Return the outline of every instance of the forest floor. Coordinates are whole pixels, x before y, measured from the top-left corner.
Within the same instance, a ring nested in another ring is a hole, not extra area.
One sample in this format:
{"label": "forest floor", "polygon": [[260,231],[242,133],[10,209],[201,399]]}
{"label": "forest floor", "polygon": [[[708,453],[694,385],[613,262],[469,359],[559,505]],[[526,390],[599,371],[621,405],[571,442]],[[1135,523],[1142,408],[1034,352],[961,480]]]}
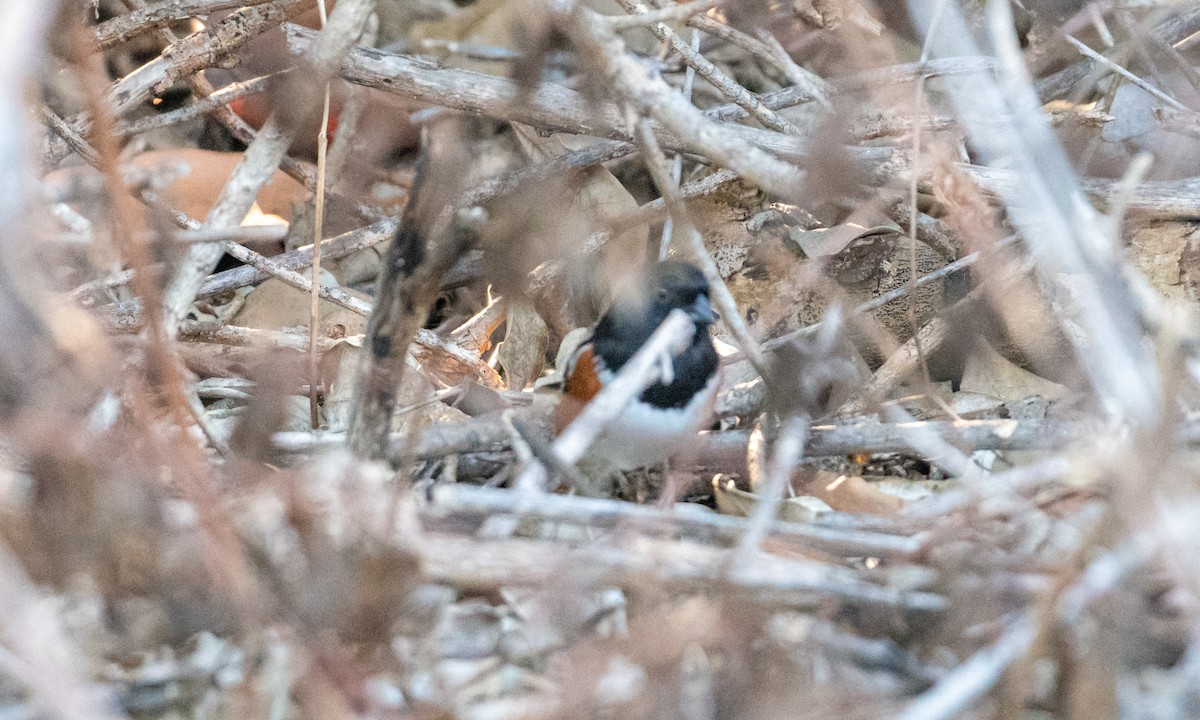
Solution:
{"label": "forest floor", "polygon": [[[0,328],[0,717],[117,718],[812,718],[1194,718],[1200,713],[1200,569],[1200,487],[1193,451],[1200,439],[1200,6],[1173,2],[944,2],[643,0],[257,0],[8,1],[0,16]],[[722,376],[710,424],[666,463],[585,488],[572,464],[664,368],[658,361],[620,374],[566,436],[549,429],[571,343],[660,256],[692,261],[710,282]]]}

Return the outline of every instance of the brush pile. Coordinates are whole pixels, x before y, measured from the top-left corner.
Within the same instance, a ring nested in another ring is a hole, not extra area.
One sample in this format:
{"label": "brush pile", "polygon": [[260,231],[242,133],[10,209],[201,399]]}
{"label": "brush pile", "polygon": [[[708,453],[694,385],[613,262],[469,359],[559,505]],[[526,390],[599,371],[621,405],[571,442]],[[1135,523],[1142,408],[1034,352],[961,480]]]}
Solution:
{"label": "brush pile", "polygon": [[[161,0],[8,0],[0,10],[0,716],[19,718],[388,718],[488,720],[575,718],[1034,718],[1183,720],[1200,712],[1200,327],[1200,5],[1179,2],[768,0]],[[712,425],[665,465],[623,474],[608,494],[583,493],[548,426],[557,395],[557,362],[642,266],[669,255],[695,262],[712,284],[723,375]]]}

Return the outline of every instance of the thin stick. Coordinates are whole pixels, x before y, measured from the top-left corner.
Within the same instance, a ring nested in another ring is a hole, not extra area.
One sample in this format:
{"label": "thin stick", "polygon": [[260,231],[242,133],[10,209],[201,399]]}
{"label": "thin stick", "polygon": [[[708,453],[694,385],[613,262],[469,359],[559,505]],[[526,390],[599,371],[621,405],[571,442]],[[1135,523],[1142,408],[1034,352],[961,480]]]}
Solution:
{"label": "thin stick", "polygon": [[[618,500],[547,494],[539,497],[536,503],[526,503],[519,492],[457,484],[436,486],[433,490],[431,502],[422,514],[432,517],[442,517],[452,514],[484,515],[509,514],[551,522],[573,523],[592,528],[628,528],[648,533],[656,533],[675,527],[680,534],[694,539],[708,537],[731,544],[746,536],[749,522],[743,518],[712,513],[672,512]],[[900,560],[912,559],[921,549],[923,539],[862,530],[843,530],[812,524],[779,521],[772,518],[765,528],[768,536],[848,557],[869,556]]]}
{"label": "thin stick", "polygon": [[[910,215],[908,227],[908,256],[909,268],[907,284],[909,288],[906,314],[924,382],[927,387],[931,387],[932,383],[924,350],[921,343],[917,319],[916,283],[918,276],[917,229],[919,211],[917,206],[919,170],[922,134],[920,124],[916,124],[913,134],[913,165],[910,179],[909,190]],[[918,114],[924,110],[924,77],[916,82],[915,97]],[[922,60],[926,59],[928,54],[928,39],[922,53]],[[936,29],[931,27],[930,34]]]}
{"label": "thin stick", "polygon": [[[328,128],[330,117],[330,82],[326,81],[324,89],[322,116],[317,142],[317,182],[315,198],[312,265],[311,270],[312,288],[310,294],[309,323],[309,402],[311,427],[315,430],[320,428],[319,406],[320,378],[320,354],[318,349],[319,323],[319,300],[321,253],[321,244],[323,233],[326,157],[328,146]],[[322,30],[326,26],[327,16],[325,0],[318,0],[317,4]]]}
{"label": "thin stick", "polygon": [[[724,95],[737,104],[765,126],[774,130],[791,135],[798,134],[800,129],[768,108],[755,96],[719,69],[702,55],[692,50],[669,26],[661,22],[652,24],[648,27],[661,41],[669,43],[674,51]],[[639,0],[616,0],[630,15],[641,15],[648,12],[646,6]],[[602,16],[591,14],[599,23]]]}
{"label": "thin stick", "polygon": [[264,4],[272,0],[174,0],[168,3],[157,3],[150,7],[141,8],[129,13],[117,16],[98,25],[95,29],[94,35],[99,49],[107,49],[154,30],[167,27],[174,23],[224,10]]}
{"label": "thin stick", "polygon": [[[1095,431],[1085,424],[1044,420],[1017,421],[1007,420],[924,421],[903,426],[871,420],[812,426],[805,453],[812,458],[860,453],[877,454],[912,451],[912,428],[927,430],[947,440],[981,450],[1041,450],[1066,448],[1077,439]],[[433,460],[455,454],[504,451],[510,439],[491,417],[486,417],[439,425],[423,431],[412,452],[412,460]],[[698,459],[737,457],[743,465],[750,434],[745,430],[698,434],[695,443]],[[281,452],[293,455],[335,449],[344,446],[345,433],[298,433],[280,432],[274,436],[275,447]],[[1190,423],[1180,434],[1178,441],[1192,447],[1200,446],[1200,423]],[[413,440],[404,434],[393,434],[389,440],[397,449]]]}
{"label": "thin stick", "polygon": [[799,415],[787,419],[780,430],[764,483],[757,489],[758,502],[749,518],[746,530],[730,560],[730,571],[735,573],[737,568],[746,564],[759,550],[777,517],[791,479],[793,470],[802,458],[809,427],[807,416]]}
{"label": "thin stick", "polygon": [[1102,64],[1131,82],[1148,93],[1166,103],[1177,110],[1188,111],[1186,107],[1147,81],[1143,79],[1069,35],[1065,35],[1066,40],[1086,57]]}
{"label": "thin stick", "polygon": [[[913,138],[913,163],[909,187],[910,216],[908,232],[909,270],[908,283],[909,289],[906,316],[910,327],[911,335],[923,381],[927,389],[933,386],[917,322],[917,311],[916,284],[918,269],[917,248],[917,221],[919,212],[917,204],[919,168],[922,136],[920,123],[914,127]],[[925,37],[919,61],[923,63],[929,59],[931,38],[937,31],[937,27],[945,8],[946,0],[940,0],[931,21]],[[923,75],[915,84],[915,106],[918,114],[924,114],[925,107],[924,98],[925,79]]]}
{"label": "thin stick", "polygon": [[637,14],[622,16],[604,16],[603,21],[612,30],[632,29],[649,25],[677,21],[703,13],[724,3],[725,0],[692,0],[688,2],[661,8]]}
{"label": "thin stick", "polygon": [[739,349],[749,357],[756,370],[762,375],[766,373],[765,363],[754,339],[745,325],[742,315],[732,294],[703,242],[703,238],[693,223],[667,168],[667,161],[658,144],[650,122],[644,118],[637,123],[637,133],[642,145],[645,162],[668,208],[688,242],[690,253],[710,284],[710,292],[722,315],[722,321],[736,340]]}
{"label": "thin stick", "polygon": [[650,587],[667,594],[693,593],[711,597],[714,592],[729,591],[732,597],[748,595],[763,603],[780,603],[793,610],[829,608],[831,599],[840,605],[904,613],[915,621],[927,622],[945,613],[949,606],[945,596],[918,590],[897,589],[876,585],[849,569],[815,561],[761,554],[732,577],[723,572],[727,550],[695,544],[641,538],[634,548],[619,544],[593,543],[574,548],[564,543],[521,539],[470,539],[430,534],[417,547],[426,579],[445,582],[470,590],[489,590],[501,587],[554,587],[562,585],[565,573],[580,569],[591,586]]}
{"label": "thin stick", "polygon": [[[665,260],[668,256],[674,229],[674,216],[669,214],[664,223],[660,244],[659,261]],[[696,73],[694,66],[688,65],[686,70],[682,92],[685,98],[691,101]],[[683,153],[676,153],[672,162],[671,181],[677,189],[682,179]],[[699,31],[692,30],[691,48],[698,53],[700,44]]]}
{"label": "thin stick", "polygon": [[150,116],[133,121],[123,121],[117,124],[116,133],[122,137],[128,137],[164,127],[185,122],[206,114],[218,111],[234,100],[264,91],[269,81],[285,73],[277,73],[270,75],[257,77],[241,82],[231,84],[207,96],[179,109],[157,115]]}
{"label": "thin stick", "polygon": [[[398,222],[395,218],[388,218],[367,226],[324,241],[320,244],[322,253],[326,260],[338,259],[385,242],[395,233]],[[239,267],[210,275],[197,293],[199,298],[206,298],[268,279],[270,275],[251,267]],[[313,252],[313,246],[307,246],[270,258],[279,266],[294,270],[300,270],[310,265]]]}
{"label": "thin stick", "polygon": [[778,68],[794,86],[810,93],[816,101],[828,107],[829,83],[797,65],[780,45],[773,35],[764,29],[760,29],[758,39],[705,15],[689,18],[688,25],[739,47],[765,62]]}
{"label": "thin stick", "polygon": [[935,686],[921,695],[897,715],[893,720],[949,720],[957,716],[987,694],[1000,680],[1003,673],[1029,650],[1037,635],[1037,628],[1032,616],[1027,613],[1011,624],[996,643],[978,652],[961,665],[945,675]]}

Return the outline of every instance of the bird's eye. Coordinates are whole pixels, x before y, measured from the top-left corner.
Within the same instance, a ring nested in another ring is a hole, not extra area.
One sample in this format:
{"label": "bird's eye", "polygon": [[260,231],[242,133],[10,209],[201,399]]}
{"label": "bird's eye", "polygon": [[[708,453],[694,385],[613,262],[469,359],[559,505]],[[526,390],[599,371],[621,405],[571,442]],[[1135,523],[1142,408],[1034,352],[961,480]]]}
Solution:
{"label": "bird's eye", "polygon": [[659,288],[657,292],[657,299],[662,302],[666,303],[669,297],[669,291],[665,288]]}

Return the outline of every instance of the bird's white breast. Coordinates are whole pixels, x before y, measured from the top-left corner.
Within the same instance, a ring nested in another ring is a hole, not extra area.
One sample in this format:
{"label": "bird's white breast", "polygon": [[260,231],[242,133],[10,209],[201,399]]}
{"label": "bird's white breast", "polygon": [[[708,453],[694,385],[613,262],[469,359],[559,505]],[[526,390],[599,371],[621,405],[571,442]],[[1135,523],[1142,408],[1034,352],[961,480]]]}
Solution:
{"label": "bird's white breast", "polygon": [[680,449],[706,425],[711,411],[711,404],[719,382],[718,375],[714,375],[702,390],[696,394],[688,404],[681,408],[660,408],[638,400],[630,404],[618,419],[602,432],[589,450],[587,460],[592,467],[605,466],[612,472],[628,470],[661,462]]}

